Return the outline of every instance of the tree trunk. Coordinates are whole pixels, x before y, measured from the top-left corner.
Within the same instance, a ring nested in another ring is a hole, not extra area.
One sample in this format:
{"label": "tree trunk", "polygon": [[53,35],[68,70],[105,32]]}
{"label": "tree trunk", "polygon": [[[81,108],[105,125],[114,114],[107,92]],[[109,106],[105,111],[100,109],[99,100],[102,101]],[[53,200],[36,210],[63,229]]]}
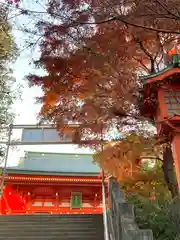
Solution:
{"label": "tree trunk", "polygon": [[164,178],[170,192],[171,192],[172,198],[175,198],[179,196],[178,186],[176,176],[174,172],[174,168],[173,159],[172,153],[171,146],[167,146],[163,154],[163,164],[162,168],[164,173]]}

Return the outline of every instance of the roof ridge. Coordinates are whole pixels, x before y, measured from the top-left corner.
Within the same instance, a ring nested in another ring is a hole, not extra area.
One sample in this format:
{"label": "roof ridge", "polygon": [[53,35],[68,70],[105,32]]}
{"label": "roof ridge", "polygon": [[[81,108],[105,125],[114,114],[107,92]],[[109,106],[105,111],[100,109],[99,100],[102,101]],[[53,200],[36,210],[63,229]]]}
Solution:
{"label": "roof ridge", "polygon": [[65,153],[51,152],[43,152],[29,151],[24,152],[27,154],[29,153],[32,154],[37,154],[52,155],[76,155],[74,156],[78,155],[83,156],[81,155],[91,156],[94,154],[92,153]]}

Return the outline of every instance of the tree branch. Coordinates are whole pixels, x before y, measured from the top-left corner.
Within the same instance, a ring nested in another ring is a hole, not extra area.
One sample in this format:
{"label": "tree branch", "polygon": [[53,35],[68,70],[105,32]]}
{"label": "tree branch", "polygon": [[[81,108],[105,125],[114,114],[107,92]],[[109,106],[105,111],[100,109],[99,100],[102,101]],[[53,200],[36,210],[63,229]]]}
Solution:
{"label": "tree branch", "polygon": [[118,15],[110,18],[95,22],[82,22],[74,21],[73,20],[74,24],[87,25],[85,24],[97,25],[106,23],[115,21],[119,21],[127,25],[128,25],[139,28],[156,32],[171,34],[178,34],[179,36],[180,32],[178,31],[174,31],[162,29],[150,27],[134,23],[130,22],[124,18]]}
{"label": "tree branch", "polygon": [[148,121],[148,119],[142,116],[126,114],[125,112],[121,112],[115,109],[114,108],[113,112],[115,116],[122,118],[129,118],[127,117],[134,119],[134,120],[145,121],[145,120]]}
{"label": "tree branch", "polygon": [[150,70],[142,61],[143,60],[138,59],[134,57],[132,57],[134,60],[141,64],[144,69],[150,74],[151,71]]}
{"label": "tree branch", "polygon": [[157,3],[166,11],[167,11],[168,14],[173,16],[177,19],[180,20],[180,16],[177,15],[172,12],[162,3],[158,0],[156,0]]}
{"label": "tree branch", "polygon": [[139,44],[140,48],[148,57],[150,59],[151,67],[150,73],[154,73],[155,71],[154,60],[152,56],[144,46],[142,42],[143,41],[138,40],[140,39],[135,39],[136,43]]}

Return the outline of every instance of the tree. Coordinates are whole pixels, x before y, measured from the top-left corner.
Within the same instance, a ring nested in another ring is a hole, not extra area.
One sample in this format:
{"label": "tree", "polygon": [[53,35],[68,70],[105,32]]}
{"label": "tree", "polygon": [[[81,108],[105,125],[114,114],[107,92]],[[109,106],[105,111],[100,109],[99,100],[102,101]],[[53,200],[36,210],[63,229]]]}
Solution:
{"label": "tree", "polygon": [[[19,92],[13,91],[12,90],[12,84],[13,84],[15,80],[12,76],[12,72],[10,68],[10,64],[16,58],[17,54],[17,50],[11,33],[11,29],[10,25],[8,21],[8,9],[1,4],[0,5],[0,23],[1,21],[0,30],[0,100],[1,104],[0,109],[0,137],[6,137],[7,135],[7,129],[4,128],[6,128],[12,123],[14,116],[11,107],[14,101],[17,97],[16,94]],[[0,152],[1,158],[4,154],[3,150],[3,146],[1,146],[0,151]]]}
{"label": "tree", "polygon": [[[100,139],[103,125],[103,135],[108,134],[115,128],[119,131],[122,126],[138,129],[138,133],[147,134],[147,126],[149,119],[145,119],[140,115],[139,110],[138,101],[140,93],[139,89],[142,85],[138,77],[139,75],[151,73],[160,69],[167,61],[167,51],[179,40],[179,35],[163,31],[153,31],[151,29],[134,26],[116,18],[102,22],[99,18],[108,17],[113,11],[121,15],[125,19],[134,17],[134,21],[136,25],[141,21],[154,28],[159,28],[163,22],[163,28],[169,28],[175,20],[169,20],[169,14],[165,14],[165,20],[161,18],[163,14],[162,7],[159,9],[161,17],[157,16],[157,12],[152,16],[144,10],[149,7],[145,1],[141,1],[141,6],[138,1],[134,1],[133,8],[128,1],[126,6],[120,4],[115,2],[109,6],[110,2],[105,2],[103,8],[96,3],[88,3],[88,6],[84,3],[80,1],[75,6],[74,2],[63,1],[61,5],[51,0],[47,10],[51,18],[55,18],[59,22],[55,24],[51,21],[41,21],[38,23],[39,35],[44,36],[40,46],[41,50],[41,55],[39,60],[35,62],[36,67],[42,68],[47,72],[45,76],[32,75],[28,76],[29,84],[41,86],[44,92],[44,96],[38,100],[43,103],[42,109],[40,114],[41,120],[50,121],[56,125],[58,129],[62,129],[63,123],[80,123],[79,135],[84,138],[95,137]],[[166,171],[166,179],[170,184],[174,183],[172,171],[173,167],[172,157],[168,154],[169,148],[167,145],[164,157],[168,155],[168,161],[171,166],[171,172],[168,167],[163,169]],[[89,20],[96,22],[100,21],[99,25],[95,24],[89,24]],[[177,21],[176,28],[178,32],[179,26]],[[173,194],[178,191],[172,190]],[[176,188],[177,184],[172,184]]]}
{"label": "tree", "polygon": [[157,142],[154,138],[150,137],[143,137],[142,135],[138,136],[138,135],[134,133],[130,133],[127,135],[120,139],[115,142],[105,145],[103,151],[97,152],[94,156],[94,161],[100,165],[103,169],[113,175],[120,182],[121,188],[125,191],[127,196],[130,194],[135,193],[149,198],[166,194],[170,196],[171,190],[170,188],[168,192],[169,184],[165,177],[163,169],[163,148],[166,146],[159,146]]}
{"label": "tree", "polygon": [[[56,123],[60,121],[60,117],[63,122],[69,119],[74,121],[85,120],[84,114],[88,113],[87,109],[84,109],[84,105],[80,107],[77,103],[86,101],[86,107],[94,111],[95,107],[98,108],[93,114],[98,116],[102,110],[101,116],[106,116],[106,120],[111,119],[117,116],[124,116],[126,112],[131,111],[137,101],[132,93],[137,93],[137,89],[141,83],[137,81],[137,67],[139,72],[150,73],[156,70],[160,69],[160,64],[164,63],[167,54],[167,50],[173,45],[178,36],[164,34],[130,27],[125,24],[119,24],[118,21],[112,23],[106,23],[95,27],[90,25],[82,26],[76,22],[83,20],[87,22],[88,19],[92,17],[88,10],[81,10],[84,4],[80,1],[75,8],[74,4],[64,1],[62,5],[58,4],[51,0],[48,9],[49,15],[62,21],[60,24],[53,24],[52,22],[42,21],[38,23],[39,33],[44,36],[41,46],[42,57],[35,64],[40,67],[44,68],[46,72],[51,73],[43,78],[36,76],[29,76],[30,83],[42,86],[45,93],[44,98],[40,100],[45,103],[42,110],[42,115],[46,119],[52,119],[55,114],[58,119],[53,119]],[[65,113],[59,102],[58,108],[56,104],[59,100],[59,93],[61,97],[63,107],[67,102],[68,109]],[[89,96],[87,100],[85,100],[87,90],[99,104],[95,104]],[[80,111],[81,116],[75,116]],[[125,109],[118,109],[120,105]],[[113,103],[118,102],[118,107]],[[138,111],[133,111],[136,116]],[[57,12],[62,12],[58,16]],[[69,115],[74,115],[74,119]],[[65,9],[64,13],[61,9]],[[99,95],[101,99],[97,99]],[[68,104],[70,100],[72,104]],[[94,109],[91,105],[95,105]],[[99,109],[97,105],[101,106]]]}
{"label": "tree", "polygon": [[4,7],[3,6],[1,3],[0,8],[0,12],[1,20],[0,18],[1,23],[0,28],[0,57],[1,61],[8,58],[14,50],[13,48],[14,48],[12,36],[10,31],[10,27],[8,21],[7,23],[7,19],[8,9]]}
{"label": "tree", "polygon": [[[116,27],[110,24],[106,24],[96,29],[97,33],[89,39],[84,38],[81,42],[83,46],[77,49],[78,45],[75,46],[76,51],[68,50],[73,43],[76,44],[82,39],[81,35],[77,35],[76,39],[67,36],[68,28],[51,24],[39,23],[45,29],[45,38],[41,45],[42,56],[35,64],[44,68],[47,72],[52,74],[47,75],[43,78],[33,75],[29,77],[31,84],[41,85],[45,93],[44,98],[40,99],[44,104],[41,115],[46,119],[51,118],[54,113],[58,111],[58,120],[60,123],[60,117],[63,122],[67,119],[75,121],[86,121],[89,116],[89,110],[94,111],[92,119],[94,121],[99,115],[106,116],[106,120],[122,117],[130,117],[136,120],[142,120],[137,117],[138,111],[131,111],[138,99],[131,93],[136,93],[140,83],[137,82],[137,76],[136,71],[143,72],[141,71],[151,72],[155,67],[158,68],[161,58],[165,55],[164,53],[167,47],[166,39],[161,43],[157,34],[147,32],[144,36],[142,32],[138,35],[133,33],[130,35],[131,29],[125,28],[125,25],[120,28],[117,23]],[[57,108],[58,96],[61,95],[62,100]],[[65,113],[63,108],[59,105],[65,105],[69,108]],[[81,101],[87,103],[77,107],[77,103]],[[58,33],[62,38],[60,41],[56,35],[55,28]],[[50,41],[48,35],[46,37],[47,32],[52,32]],[[54,50],[59,49],[55,56]],[[77,116],[79,111],[82,116]],[[70,99],[71,104],[67,105]],[[115,37],[121,35],[121,38]],[[54,81],[55,77],[59,79]],[[89,118],[87,123],[91,122]],[[96,103],[92,102],[96,99]],[[149,46],[149,52],[147,49]],[[128,112],[131,112],[130,116]]]}
{"label": "tree", "polygon": [[101,24],[105,22],[112,22],[117,21],[124,24],[137,28],[146,30],[150,30],[155,32],[179,34],[179,23],[180,17],[178,9],[179,9],[179,2],[176,0],[167,1],[169,0],[161,1],[163,0],[152,0],[148,2],[144,0],[140,1],[139,0],[129,1],[130,0],[122,1],[111,1],[105,0],[107,1],[98,1],[91,5],[88,10],[92,12],[95,19],[97,23]]}
{"label": "tree", "polygon": [[[61,5],[54,0],[48,2],[51,8],[55,8],[57,5],[63,7],[60,9],[65,10],[63,14],[61,10],[61,12],[49,11],[47,12],[54,18],[65,19],[69,19],[71,24],[75,25],[79,24],[83,25],[87,23],[87,15],[90,15],[91,17],[88,22],[88,24],[103,24],[109,22],[113,22],[117,21],[122,24],[136,28],[148,30],[155,32],[171,34],[179,34],[179,23],[180,17],[178,9],[179,9],[179,0],[164,0],[152,0],[148,1],[142,0],[141,1],[137,0],[129,1],[131,0],[120,1],[114,0],[113,2],[108,0],[104,1],[70,1],[64,0]],[[6,0],[7,4],[13,5],[22,10],[19,6],[21,5],[22,0]],[[32,9],[22,9],[31,14],[38,13],[38,12],[35,8],[34,12]],[[44,11],[47,4],[42,2],[40,5],[43,6]],[[70,15],[66,13],[71,9],[72,10]],[[166,24],[163,24],[165,20]],[[42,13],[40,10],[39,14]]]}
{"label": "tree", "polygon": [[129,202],[135,204],[136,208],[135,209],[135,214],[136,222],[142,230],[143,229],[148,229],[146,228],[152,229],[154,239],[159,240],[170,240],[179,239],[180,236],[179,233],[179,199],[177,199],[173,201],[167,198],[160,196],[159,196],[155,199],[148,199],[141,196],[132,196],[129,198]]}

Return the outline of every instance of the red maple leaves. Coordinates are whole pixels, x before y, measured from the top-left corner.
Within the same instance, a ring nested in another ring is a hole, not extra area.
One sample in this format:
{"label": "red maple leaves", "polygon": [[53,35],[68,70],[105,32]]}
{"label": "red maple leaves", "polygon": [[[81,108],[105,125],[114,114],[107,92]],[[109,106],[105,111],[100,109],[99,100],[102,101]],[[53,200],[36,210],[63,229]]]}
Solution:
{"label": "red maple leaves", "polygon": [[18,7],[19,9],[20,4],[20,0],[6,0],[7,3],[11,5],[15,5],[17,9]]}

